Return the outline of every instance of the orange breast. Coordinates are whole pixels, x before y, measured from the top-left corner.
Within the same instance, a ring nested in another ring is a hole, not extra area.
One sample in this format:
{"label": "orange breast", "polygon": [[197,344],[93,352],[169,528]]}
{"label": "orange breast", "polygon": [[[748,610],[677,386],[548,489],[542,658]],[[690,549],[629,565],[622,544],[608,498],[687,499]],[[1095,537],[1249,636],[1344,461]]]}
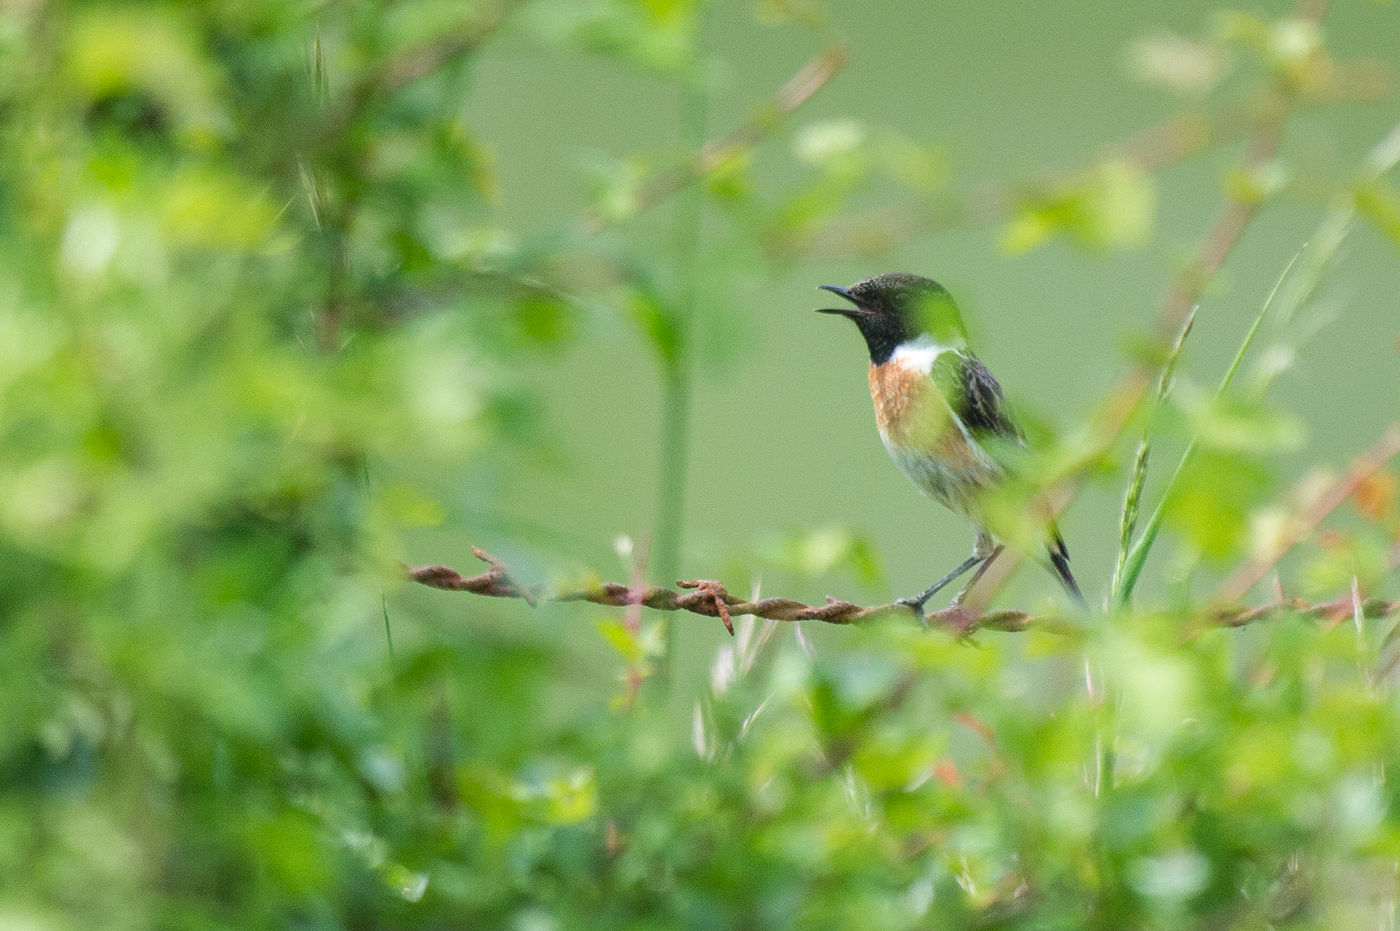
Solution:
{"label": "orange breast", "polygon": [[872,363],[869,368],[869,380],[877,424],[882,434],[891,435],[902,433],[906,420],[912,415],[916,398],[923,390],[928,378],[926,374],[894,362],[887,362],[880,365]]}
{"label": "orange breast", "polygon": [[921,489],[955,511],[967,513],[974,490],[992,479],[996,468],[985,455],[968,440],[946,400],[927,374],[915,368],[891,361],[879,366],[871,365],[869,375],[871,392],[881,437],[897,466]]}

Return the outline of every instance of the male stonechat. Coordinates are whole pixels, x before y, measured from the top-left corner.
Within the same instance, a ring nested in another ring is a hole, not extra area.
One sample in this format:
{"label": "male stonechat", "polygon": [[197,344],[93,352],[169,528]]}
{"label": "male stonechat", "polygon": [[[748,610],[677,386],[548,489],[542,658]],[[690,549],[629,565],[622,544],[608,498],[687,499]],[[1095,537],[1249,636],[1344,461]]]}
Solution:
{"label": "male stonechat", "polygon": [[[895,464],[921,491],[972,522],[978,532],[971,557],[916,596],[898,600],[922,616],[924,605],[934,594],[976,566],[977,572],[952,601],[956,606],[1002,551],[987,526],[983,496],[1007,476],[1007,467],[997,454],[1008,446],[1024,446],[1023,437],[1010,416],[999,383],[969,349],[962,317],[950,294],[937,282],[916,275],[895,273],[873,276],[848,287],[821,285],[853,306],[819,311],[846,316],[857,325],[870,353],[869,383],[879,435]],[[1085,602],[1070,568],[1068,550],[1052,519],[1044,518],[1048,563],[1067,591],[1081,604]]]}

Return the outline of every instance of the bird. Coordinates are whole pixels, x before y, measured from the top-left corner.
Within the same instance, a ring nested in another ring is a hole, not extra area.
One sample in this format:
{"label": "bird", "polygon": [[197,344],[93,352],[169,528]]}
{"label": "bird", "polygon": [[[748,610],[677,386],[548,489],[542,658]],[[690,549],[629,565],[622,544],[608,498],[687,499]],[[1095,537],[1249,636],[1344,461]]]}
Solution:
{"label": "bird", "polygon": [[[1026,445],[1022,434],[1010,414],[1000,384],[970,350],[959,308],[945,287],[928,278],[908,273],[888,273],[866,278],[848,287],[820,285],[852,306],[817,310],[850,318],[858,328],[869,350],[869,384],[880,438],[897,467],[923,492],[973,524],[977,534],[970,557],[915,596],[897,599],[922,619],[924,605],[940,590],[976,567],[977,571],[952,601],[956,607],[1004,549],[989,529],[983,503],[984,495],[1004,482],[1010,473],[1001,451]],[[1068,548],[1049,513],[1042,516],[1049,567],[1072,598],[1082,606],[1085,600],[1070,568]]]}

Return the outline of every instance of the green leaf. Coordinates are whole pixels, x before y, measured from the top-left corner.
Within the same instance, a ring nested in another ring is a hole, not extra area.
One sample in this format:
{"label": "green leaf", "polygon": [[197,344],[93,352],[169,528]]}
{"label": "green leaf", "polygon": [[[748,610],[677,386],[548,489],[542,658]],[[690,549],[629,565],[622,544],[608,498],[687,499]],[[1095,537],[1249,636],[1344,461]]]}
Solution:
{"label": "green leaf", "polygon": [[763,560],[803,577],[822,577],[838,569],[844,569],[864,585],[875,586],[882,584],[883,572],[878,556],[870,540],[846,528],[826,527],[787,536],[770,543],[763,550]]}
{"label": "green leaf", "polygon": [[671,310],[659,296],[645,289],[631,288],[624,294],[623,303],[625,312],[639,328],[657,357],[668,367],[673,366],[679,358],[680,346],[680,334]]}
{"label": "green leaf", "polygon": [[1134,42],[1130,49],[1130,63],[1135,74],[1146,83],[1185,95],[1201,96],[1215,88],[1229,73],[1233,64],[1224,47],[1218,42],[1191,39],[1171,32],[1161,32]]}
{"label": "green leaf", "polygon": [[863,122],[850,118],[839,118],[804,125],[796,134],[793,141],[793,151],[798,159],[810,165],[829,171],[848,173],[863,171],[867,160],[866,152],[869,134]]}
{"label": "green leaf", "polygon": [[1235,395],[1211,396],[1183,383],[1174,396],[1174,408],[1184,420],[1183,433],[1195,437],[1202,446],[1219,452],[1243,454],[1263,454],[1295,450],[1302,445],[1304,438],[1303,427],[1296,417],[1266,407],[1261,400]]}
{"label": "green leaf", "polygon": [[1253,506],[1261,502],[1272,485],[1272,474],[1259,460],[1236,451],[1225,451],[1218,448],[1203,448],[1185,470],[1165,508],[1164,519],[1208,557],[1227,558],[1239,552],[1246,535],[1248,520]]}
{"label": "green leaf", "polygon": [[119,10],[98,5],[83,8],[67,22],[63,34],[65,49],[62,74],[76,92],[92,100],[114,99],[133,94],[153,100],[173,119],[182,142],[204,149],[231,131],[229,116],[216,95],[221,78],[199,48],[199,38],[186,18],[171,11],[136,6]]}
{"label": "green leaf", "polygon": [[696,5],[688,0],[565,0],[532,5],[530,23],[548,39],[574,44],[591,53],[631,62],[663,72],[683,72],[692,66],[696,28]]}
{"label": "green leaf", "polygon": [[1376,179],[1357,188],[1354,195],[1357,208],[1361,215],[1374,227],[1400,249],[1400,195],[1391,184],[1383,179]]}
{"label": "green leaf", "polygon": [[649,160],[639,155],[621,159],[606,157],[595,153],[588,161],[586,167],[591,187],[591,204],[598,217],[608,221],[621,221],[634,216],[639,208],[643,185],[650,174]]}
{"label": "green leaf", "polygon": [[599,621],[596,628],[606,641],[629,663],[637,663],[646,658],[646,652],[636,634],[620,622],[613,620]]}
{"label": "green leaf", "polygon": [[191,171],[171,177],[162,193],[159,211],[166,234],[172,245],[208,249],[251,249],[269,238],[279,211],[264,195],[248,189],[240,180],[229,174]]}
{"label": "green leaf", "polygon": [[1043,193],[1031,193],[1020,201],[1000,240],[1003,249],[1014,254],[1036,248],[1055,235],[1062,235],[1080,247],[1093,250],[1118,250],[1135,248],[1147,241],[1155,222],[1156,204],[1155,182],[1129,161],[1111,160],[1101,163],[1063,184]]}

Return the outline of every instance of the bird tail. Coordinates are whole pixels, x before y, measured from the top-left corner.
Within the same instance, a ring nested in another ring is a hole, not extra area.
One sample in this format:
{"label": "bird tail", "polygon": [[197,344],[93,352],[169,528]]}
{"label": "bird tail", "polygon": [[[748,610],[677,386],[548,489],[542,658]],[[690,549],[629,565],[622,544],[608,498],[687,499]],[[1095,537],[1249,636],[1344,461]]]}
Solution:
{"label": "bird tail", "polygon": [[1069,555],[1067,547],[1057,527],[1052,524],[1050,529],[1051,540],[1047,548],[1052,568],[1066,590],[1081,607],[1087,609],[1088,605],[1069,567]]}

